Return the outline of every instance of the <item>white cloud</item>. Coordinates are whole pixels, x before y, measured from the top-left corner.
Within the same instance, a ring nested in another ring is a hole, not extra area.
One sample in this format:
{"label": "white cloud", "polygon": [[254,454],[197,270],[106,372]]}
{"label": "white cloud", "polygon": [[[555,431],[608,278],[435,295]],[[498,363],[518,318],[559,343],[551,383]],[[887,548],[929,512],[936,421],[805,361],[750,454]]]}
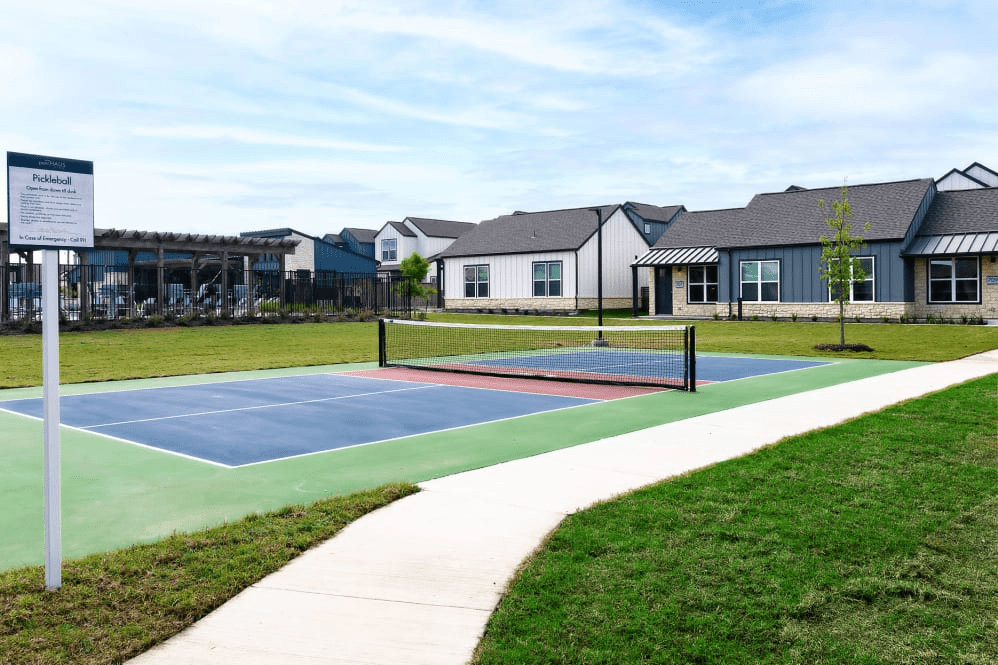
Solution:
{"label": "white cloud", "polygon": [[372,152],[400,152],[404,147],[323,138],[314,136],[286,135],[229,126],[207,125],[182,125],[163,127],[138,127],[131,131],[137,136],[184,140],[189,141],[225,141],[266,146],[282,146],[349,151]]}

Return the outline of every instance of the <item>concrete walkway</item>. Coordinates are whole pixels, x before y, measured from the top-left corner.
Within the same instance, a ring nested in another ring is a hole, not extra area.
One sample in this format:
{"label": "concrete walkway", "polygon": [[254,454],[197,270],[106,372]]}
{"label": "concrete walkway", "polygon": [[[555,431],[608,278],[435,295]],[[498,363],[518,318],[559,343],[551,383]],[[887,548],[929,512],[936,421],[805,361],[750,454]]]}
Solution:
{"label": "concrete walkway", "polygon": [[470,659],[486,624],[516,568],[569,513],[648,484],[747,453],[788,436],[831,425],[980,376],[998,372],[998,350],[956,361],[924,366],[720,412],[422,483],[422,491],[358,520],[336,536],[245,591],[189,629],[134,660],[132,664],[361,664],[464,664]]}

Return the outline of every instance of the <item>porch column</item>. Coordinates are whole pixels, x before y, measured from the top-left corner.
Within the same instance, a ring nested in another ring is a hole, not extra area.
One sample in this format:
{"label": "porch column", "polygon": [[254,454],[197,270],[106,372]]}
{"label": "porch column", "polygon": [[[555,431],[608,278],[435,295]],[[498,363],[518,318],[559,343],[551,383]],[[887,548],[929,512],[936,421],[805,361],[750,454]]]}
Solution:
{"label": "porch column", "polygon": [[162,246],[158,246],[156,251],[157,259],[156,277],[157,285],[157,301],[158,311],[161,316],[166,312],[165,274],[165,265],[164,250]]}
{"label": "porch column", "polygon": [[282,253],[278,254],[279,268],[279,307],[283,310],[286,305],[286,255]]}
{"label": "porch column", "polygon": [[197,252],[192,253],[191,266],[191,278],[190,276],[192,311],[197,309],[198,282],[199,278],[198,273],[199,269],[198,265],[201,254]]}
{"label": "porch column", "polygon": [[129,250],[128,255],[128,278],[129,288],[128,292],[129,296],[126,305],[128,307],[129,315],[133,317],[138,314],[135,289],[135,262],[137,254],[137,250]]}
{"label": "porch column", "polygon": [[84,250],[79,253],[80,260],[79,283],[79,301],[80,321],[85,322],[90,316],[90,260],[91,250]]}
{"label": "porch column", "polygon": [[636,266],[631,266],[632,276],[632,314],[633,318],[638,318],[639,312],[639,298],[638,275],[639,268]]}
{"label": "porch column", "polygon": [[229,293],[229,279],[228,275],[229,263],[229,254],[228,250],[223,250],[221,256],[222,263],[221,286],[223,303],[223,311],[232,314],[232,299]]}

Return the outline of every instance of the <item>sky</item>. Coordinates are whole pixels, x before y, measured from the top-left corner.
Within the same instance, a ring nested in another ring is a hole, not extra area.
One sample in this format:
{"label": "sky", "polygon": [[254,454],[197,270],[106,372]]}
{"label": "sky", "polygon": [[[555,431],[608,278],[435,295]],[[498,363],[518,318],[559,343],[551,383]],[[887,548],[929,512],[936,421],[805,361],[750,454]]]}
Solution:
{"label": "sky", "polygon": [[350,227],[376,229],[409,216],[477,222],[517,210],[536,211],[633,201],[698,210],[744,206],[755,193],[941,176],[976,161],[998,170],[998,54],[993,35],[998,6],[993,0],[862,2],[583,0],[507,1],[251,0],[87,0],[49,0],[5,3],[0,22],[0,143],[9,151],[94,161],[95,227],[228,235],[285,226],[316,237]]}

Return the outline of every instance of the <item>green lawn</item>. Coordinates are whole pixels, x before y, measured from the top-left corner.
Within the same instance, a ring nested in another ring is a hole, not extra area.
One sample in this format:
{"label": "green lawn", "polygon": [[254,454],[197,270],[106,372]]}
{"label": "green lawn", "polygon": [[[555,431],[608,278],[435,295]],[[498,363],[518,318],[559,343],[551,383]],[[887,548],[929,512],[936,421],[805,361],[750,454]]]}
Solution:
{"label": "green lawn", "polygon": [[[996,493],[995,376],[791,441],[604,505],[569,519],[528,567],[493,619],[479,662],[736,662],[826,663],[935,662],[987,663],[998,650],[998,499]],[[43,593],[41,566],[0,572],[0,662],[116,663],[181,629],[259,577],[378,504],[413,491],[412,485],[397,485],[345,501],[360,509],[294,508],[234,521],[226,526],[66,563],[64,591]],[[60,335],[64,383],[283,367],[300,367],[376,359],[376,324],[367,323],[316,324],[124,330]],[[849,325],[846,341],[867,343],[881,359],[950,359],[998,347],[998,330],[969,326],[905,326]],[[701,351],[818,355],[809,346],[838,339],[836,324],[697,321]],[[0,337],[0,387],[38,386],[41,372],[40,335]],[[661,395],[601,405],[599,422],[553,423],[559,433],[582,440],[645,412],[639,400],[666,399]],[[445,433],[428,453],[452,451],[450,444],[504,433],[503,442],[529,442],[530,436],[508,436],[506,424]],[[785,378],[744,385],[744,404],[800,389]],[[243,472],[242,485],[258,493],[280,489],[261,466]],[[287,462],[289,479],[306,478],[321,458]],[[706,408],[736,387],[698,393],[687,408]],[[521,323],[592,324],[594,319],[517,317]],[[830,365],[825,373],[858,378],[857,369],[877,362]],[[192,463],[170,460],[179,475],[190,476]],[[434,315],[445,320],[483,321],[491,317]],[[362,447],[350,453],[367,462],[375,447]],[[405,473],[430,477],[422,466]],[[332,520],[317,514],[332,510],[339,516]],[[223,486],[217,477],[204,486]]]}
{"label": "green lawn", "polygon": [[998,661],[998,436],[996,429],[996,379],[994,375],[833,428],[792,438],[757,453],[648,488],[569,517],[525,567],[491,619],[475,663],[592,663],[830,663],[994,663]]}
{"label": "green lawn", "polygon": [[[343,322],[186,328],[161,328],[61,333],[60,338],[61,383],[71,383],[287,367],[296,367],[377,360],[377,324]],[[863,343],[874,349],[873,353],[848,353],[848,357],[893,360],[944,361],[998,348],[998,327],[945,325],[851,324],[846,326],[847,343]],[[815,351],[815,344],[838,342],[838,325],[833,323],[696,321],[698,349],[704,351],[782,355],[835,356],[834,352]],[[32,386],[41,384],[41,335],[0,336],[0,388]],[[539,325],[595,325],[596,317],[554,317],[448,314],[430,314],[428,320]],[[675,322],[606,318],[606,325],[671,325]]]}
{"label": "green lawn", "polygon": [[410,484],[396,484],[344,497],[328,499],[306,506],[293,506],[271,513],[251,516],[234,523],[194,533],[176,534],[161,541],[66,562],[63,569],[63,587],[57,592],[44,591],[44,571],[40,566],[0,572],[0,663],[46,664],[63,663],[80,665],[120,663],[139,654],[195,622],[256,581],[277,570],[304,551],[334,536],[351,521],[418,490]]}

